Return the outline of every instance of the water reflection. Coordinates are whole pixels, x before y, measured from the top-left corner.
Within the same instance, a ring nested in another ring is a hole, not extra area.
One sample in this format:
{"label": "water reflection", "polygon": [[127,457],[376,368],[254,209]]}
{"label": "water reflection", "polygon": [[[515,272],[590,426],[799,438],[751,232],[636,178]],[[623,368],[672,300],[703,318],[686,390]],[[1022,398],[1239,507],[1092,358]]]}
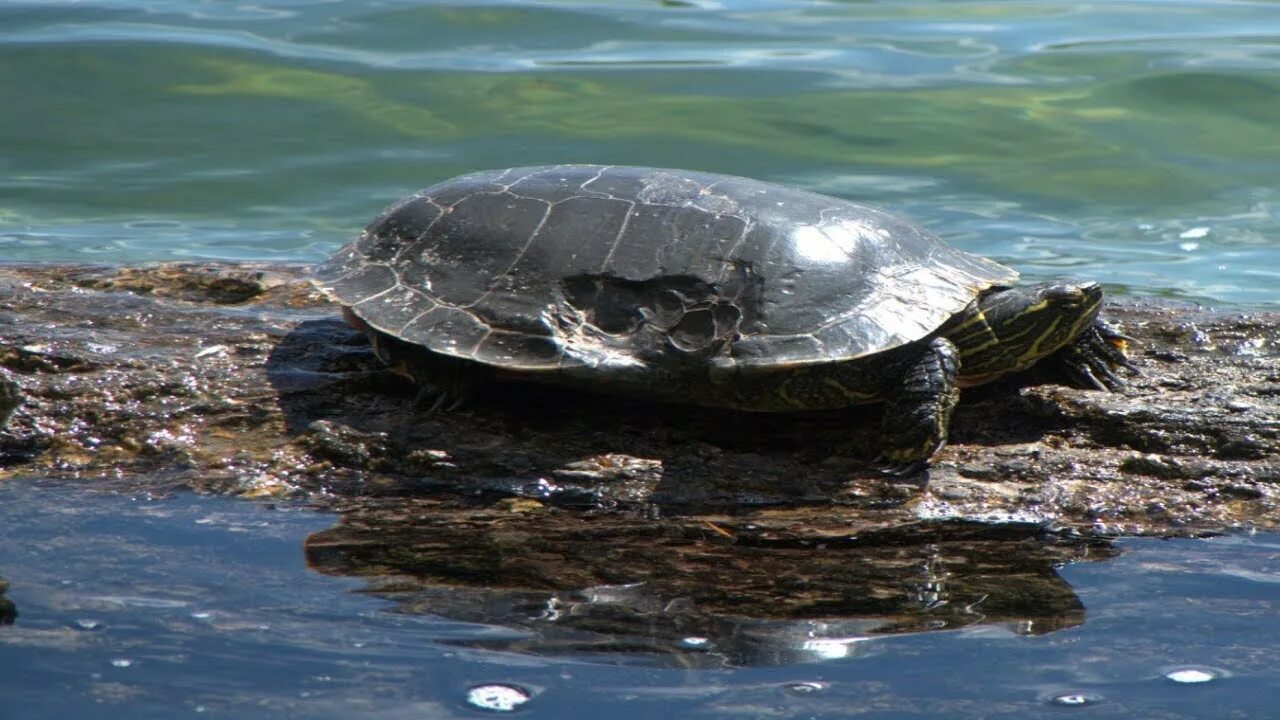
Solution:
{"label": "water reflection", "polygon": [[548,655],[590,655],[597,659],[703,667],[780,665],[859,656],[880,645],[864,642],[881,635],[996,626],[1012,634],[1042,634],[1084,623],[1084,606],[1056,570],[1067,562],[1110,558],[1116,553],[1108,543],[1046,536],[1039,526],[926,523],[812,545],[711,533],[696,519],[669,518],[655,523],[631,523],[553,510],[530,514],[455,511],[434,515],[420,507],[358,511],[333,528],[312,534],[304,545],[310,567],[326,574],[369,577],[368,592],[393,599],[401,612],[514,628],[517,632],[457,638],[449,642],[472,647]]}
{"label": "water reflection", "polygon": [[[509,548],[463,581],[473,549],[448,545],[423,553],[443,533],[411,534],[432,521],[421,504],[405,509],[419,520],[390,523],[385,535],[375,514],[353,512],[334,530],[331,517],[292,508],[181,493],[88,492],[69,482],[37,488],[21,479],[0,485],[0,567],[20,612],[15,624],[0,627],[5,717],[150,719],[201,715],[238,718],[444,718],[512,710],[524,718],[843,718],[864,708],[891,718],[1027,718],[1089,705],[1089,718],[1271,717],[1280,694],[1273,658],[1280,639],[1276,593],[1280,537],[1263,535],[1197,540],[1119,539],[1125,555],[1103,563],[1073,563],[1059,571],[1088,601],[1088,620],[1052,563],[1114,556],[1111,545],[1084,546],[1038,535],[1032,527],[921,526],[915,534],[867,536],[865,542],[806,549],[680,531],[701,523],[670,520],[648,525],[647,545],[667,549],[667,562],[633,563],[606,517],[579,516],[578,556],[553,556],[573,544],[500,540],[497,527],[451,536]],[[891,596],[882,605],[904,617],[953,620],[959,632],[880,633],[894,618],[863,611],[803,607],[803,577],[856,597],[880,587]],[[685,600],[663,596],[661,580],[634,586],[615,579],[578,592],[530,589],[552,570],[578,588],[589,588],[588,574],[573,575],[593,555],[618,576],[641,572],[690,573],[666,584],[689,589]],[[724,576],[754,575],[756,559],[778,576],[767,590],[781,594],[777,613],[745,581],[722,587]],[[310,531],[312,553],[335,571],[361,570],[366,581],[323,577],[302,568],[299,546]],[[776,666],[724,670],[717,648],[752,648],[744,636],[755,638],[756,661]],[[529,536],[564,534],[565,523],[553,513],[527,526]],[[705,619],[704,625],[659,635],[679,615]],[[701,570],[689,558],[717,552],[722,573]],[[487,523],[479,512],[436,519],[476,527]],[[879,567],[880,581],[857,584],[846,577]],[[485,573],[525,590],[479,587]],[[1042,619],[1075,626],[1042,636]],[[679,644],[659,656],[651,650],[655,637]],[[548,569],[516,572],[539,556]],[[351,591],[363,585],[396,602]],[[415,557],[441,563],[444,570],[416,565]],[[389,562],[382,570],[360,563],[379,557]],[[1062,612],[1041,609],[1045,600],[1062,603]],[[830,564],[805,563],[807,556],[830,557]],[[1028,629],[1000,618],[1028,618]],[[767,559],[791,555],[791,566]],[[965,555],[965,544],[988,551]],[[581,650],[592,639],[602,651]],[[785,666],[798,659],[827,662]]]}
{"label": "water reflection", "polygon": [[0,625],[10,625],[14,623],[17,617],[17,610],[15,604],[9,598],[5,597],[5,593],[8,589],[9,583],[4,579],[0,577]]}

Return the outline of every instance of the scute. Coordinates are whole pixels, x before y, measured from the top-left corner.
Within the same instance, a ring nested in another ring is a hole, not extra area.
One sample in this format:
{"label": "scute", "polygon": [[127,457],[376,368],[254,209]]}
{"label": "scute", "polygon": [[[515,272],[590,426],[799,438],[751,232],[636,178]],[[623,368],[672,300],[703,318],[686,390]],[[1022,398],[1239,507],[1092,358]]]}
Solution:
{"label": "scute", "polygon": [[737,177],[651,168],[569,165],[472,173],[431,187],[392,207],[317,271],[315,284],[377,329],[439,353],[518,370],[641,369],[655,363],[698,363],[718,368],[787,366],[853,359],[924,338],[988,287],[1013,283],[1016,271],[949,247],[919,227],[878,210],[831,197]]}

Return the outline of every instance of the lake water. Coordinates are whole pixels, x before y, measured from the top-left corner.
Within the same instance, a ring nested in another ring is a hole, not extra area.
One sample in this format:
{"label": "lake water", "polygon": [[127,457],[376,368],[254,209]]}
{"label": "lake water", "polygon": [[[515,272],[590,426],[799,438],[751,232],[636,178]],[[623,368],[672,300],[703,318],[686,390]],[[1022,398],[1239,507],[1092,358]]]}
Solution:
{"label": "lake water", "polygon": [[609,662],[577,652],[533,653],[487,649],[500,639],[515,645],[529,633],[438,616],[397,612],[391,601],[356,592],[361,582],[310,573],[304,561],[303,540],[333,524],[333,518],[298,507],[182,494],[160,498],[78,489],[71,485],[15,482],[0,488],[0,572],[7,580],[17,622],[0,628],[0,717],[28,720],[223,718],[443,718],[484,716],[477,704],[504,698],[504,687],[527,698],[515,714],[527,718],[1010,718],[1269,718],[1280,700],[1280,675],[1275,662],[1280,633],[1280,535],[1258,535],[1199,540],[1120,540],[1113,559],[1067,565],[1057,573],[1084,606],[1081,624],[1041,635],[1013,625],[975,623],[966,629],[898,635],[855,634],[840,641],[811,642],[809,656],[783,664],[712,668],[613,657]]}
{"label": "lake water", "polygon": [[1113,292],[1165,295],[1227,305],[1280,306],[1280,14],[1274,2],[989,2],[728,0],[380,1],[87,0],[9,2],[0,10],[0,259],[117,262],[188,258],[318,260],[399,196],[467,170],[528,164],[595,162],[683,167],[759,177],[888,206],[915,217],[963,248],[993,256],[1036,278],[1071,273],[1104,281]]}
{"label": "lake water", "polygon": [[[757,0],[364,2],[180,0],[0,1],[0,262],[126,262],[196,258],[313,261],[326,256],[394,199],[438,180],[479,168],[566,162],[634,163],[742,174],[879,204],[913,216],[957,246],[997,258],[1036,278],[1070,274],[1102,280],[1112,293],[1174,297],[1232,307],[1280,309],[1280,7],[1272,2],[862,2]],[[183,495],[155,497],[16,480],[0,488],[0,569],[17,621],[0,628],[0,718],[332,717],[424,718],[481,716],[507,696],[501,685],[523,689],[520,717],[1024,718],[1045,716],[1198,718],[1271,717],[1280,702],[1280,537],[1243,535],[1208,540],[1120,540],[1118,557],[1060,569],[1084,619],[1043,635],[1007,624],[815,642],[789,661],[713,668],[521,649],[531,630],[410,611],[350,580],[308,570],[302,542],[338,520],[303,508]]]}

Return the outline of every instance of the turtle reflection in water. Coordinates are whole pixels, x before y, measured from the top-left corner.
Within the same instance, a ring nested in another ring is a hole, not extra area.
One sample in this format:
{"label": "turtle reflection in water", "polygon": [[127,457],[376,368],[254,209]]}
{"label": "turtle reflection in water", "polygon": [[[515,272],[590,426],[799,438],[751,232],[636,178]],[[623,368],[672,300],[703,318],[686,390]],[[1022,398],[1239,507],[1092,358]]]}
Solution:
{"label": "turtle reflection in water", "polygon": [[314,283],[342,306],[349,322],[368,332],[381,359],[413,377],[437,408],[459,402],[483,365],[502,375],[674,402],[766,412],[833,409],[873,402],[886,402],[879,462],[891,471],[907,474],[923,467],[944,444],[959,390],[1053,357],[1081,385],[1107,391],[1122,384],[1114,370],[1133,367],[1123,353],[1126,338],[1097,317],[1103,294],[1097,283],[1062,281],[1016,286],[1017,272],[992,261],[951,248],[926,231],[889,213],[836,198],[733,176],[638,167],[569,165],[477,172],[433,185],[393,206],[317,270]]}

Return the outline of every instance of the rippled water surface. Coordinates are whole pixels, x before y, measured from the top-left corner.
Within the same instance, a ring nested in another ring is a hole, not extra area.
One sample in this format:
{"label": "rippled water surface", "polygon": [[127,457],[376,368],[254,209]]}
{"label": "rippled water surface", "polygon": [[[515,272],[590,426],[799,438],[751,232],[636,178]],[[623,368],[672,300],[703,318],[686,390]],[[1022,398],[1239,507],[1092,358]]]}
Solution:
{"label": "rippled water surface", "polygon": [[[400,195],[475,168],[566,162],[633,163],[748,175],[887,206],[915,217],[958,246],[1005,261],[1034,278],[1068,273],[1103,280],[1112,292],[1167,296],[1249,307],[1280,307],[1280,10],[1276,2],[1138,1],[1131,2],[675,0],[572,1],[52,0],[0,4],[0,261],[124,262],[193,258],[318,261]],[[307,569],[302,542],[337,520],[302,508],[180,495],[153,499],[16,480],[0,487],[0,576],[9,582],[0,606],[1,717],[33,719],[223,717],[441,718],[513,713],[530,718],[770,717],[959,718],[1171,718],[1272,717],[1280,703],[1280,536],[1119,542],[1120,557],[1061,568],[1072,620],[1043,635],[1009,623],[897,635],[797,636],[785,663],[712,668],[568,652],[523,652],[541,639],[525,625],[411,613],[353,580]]]}
{"label": "rippled water surface", "polygon": [[963,630],[897,635],[852,634],[842,642],[814,643],[808,662],[709,669],[561,652],[537,654],[479,649],[498,640],[516,643],[529,631],[399,611],[390,601],[357,592],[361,582],[311,573],[303,562],[303,539],[333,524],[334,518],[298,508],[186,495],[152,498],[86,491],[70,485],[13,481],[0,488],[0,573],[9,583],[0,617],[16,610],[14,624],[0,625],[0,716],[26,720],[98,718],[423,718],[476,717],[513,710],[524,718],[1026,718],[1272,718],[1280,693],[1274,652],[1280,641],[1280,536],[1258,536],[1176,541],[1123,540],[1118,558],[1065,566],[1059,573],[1083,605],[1084,623],[1043,635],[1004,624],[975,624]]}
{"label": "rippled water surface", "polygon": [[859,2],[758,0],[353,2],[165,0],[0,3],[0,259],[121,262],[189,257],[319,260],[394,199],[435,181],[476,168],[563,162],[627,163],[684,167],[754,176],[882,204],[913,215],[959,246],[996,257],[1036,277],[1068,273],[1102,279],[1115,291],[1186,297],[1224,304],[1280,305],[1280,75],[1280,11],[1273,2]]}

